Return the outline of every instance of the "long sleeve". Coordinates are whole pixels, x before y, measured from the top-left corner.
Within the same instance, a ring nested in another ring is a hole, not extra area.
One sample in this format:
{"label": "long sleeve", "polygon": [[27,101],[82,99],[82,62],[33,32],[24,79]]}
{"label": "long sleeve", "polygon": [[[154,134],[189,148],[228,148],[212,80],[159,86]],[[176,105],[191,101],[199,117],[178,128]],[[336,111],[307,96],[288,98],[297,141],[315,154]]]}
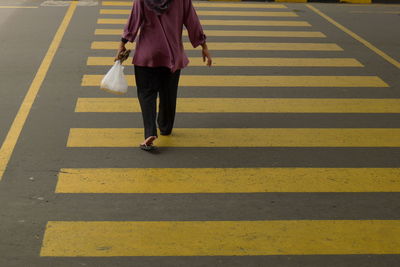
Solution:
{"label": "long sleeve", "polygon": [[200,21],[194,8],[191,0],[184,0],[185,4],[184,7],[185,11],[184,16],[184,24],[188,32],[188,35],[191,43],[194,48],[195,48],[200,45],[205,43],[206,39],[206,36],[203,31]]}
{"label": "long sleeve", "polygon": [[143,21],[143,5],[142,0],[136,0],[132,8],[132,10],[128,20],[124,28],[124,31],[122,36],[123,38],[129,40],[127,41],[133,42],[134,41],[141,26]]}

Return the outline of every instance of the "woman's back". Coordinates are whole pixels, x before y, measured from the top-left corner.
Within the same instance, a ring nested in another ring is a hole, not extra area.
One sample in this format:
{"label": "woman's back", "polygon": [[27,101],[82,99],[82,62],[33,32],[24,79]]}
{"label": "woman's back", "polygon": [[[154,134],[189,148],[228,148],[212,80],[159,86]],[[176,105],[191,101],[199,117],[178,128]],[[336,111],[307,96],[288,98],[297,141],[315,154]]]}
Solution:
{"label": "woman's back", "polygon": [[138,66],[157,67],[168,67],[173,72],[179,69],[186,67],[189,61],[184,51],[182,43],[182,35],[183,25],[187,28],[190,40],[193,46],[196,47],[204,43],[206,39],[199,20],[192,4],[191,0],[172,0],[169,5],[166,11],[161,14],[150,8],[145,2],[151,0],[137,0],[124,30],[123,38],[133,42],[140,28],[140,32],[136,47],[135,55],[133,60],[133,64]]}

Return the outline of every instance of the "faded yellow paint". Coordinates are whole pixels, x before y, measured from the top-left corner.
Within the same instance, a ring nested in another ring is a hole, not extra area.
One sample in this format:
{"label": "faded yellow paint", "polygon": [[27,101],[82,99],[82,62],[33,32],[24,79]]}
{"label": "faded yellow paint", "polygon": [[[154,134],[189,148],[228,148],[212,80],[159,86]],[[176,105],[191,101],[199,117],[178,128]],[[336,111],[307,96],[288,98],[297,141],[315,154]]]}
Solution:
{"label": "faded yellow paint", "polygon": [[[224,66],[229,66],[233,67],[240,66],[259,67],[263,66],[278,67],[364,67],[358,60],[351,58],[258,58],[227,58],[213,57],[213,67]],[[88,57],[87,65],[92,66],[110,66],[114,64],[114,57]],[[202,58],[196,57],[191,57],[189,66],[206,66]],[[127,66],[132,65],[131,60],[127,60],[122,64]]]}
{"label": "faded yellow paint", "polygon": [[[192,98],[178,98],[177,112],[198,113],[400,113],[400,99],[334,99],[290,98]],[[75,112],[140,112],[140,106],[136,98],[79,98],[76,107]]]}
{"label": "faded yellow paint", "polygon": [[[193,2],[194,7],[216,7],[237,8],[276,8],[283,9],[287,8],[285,5],[279,4],[254,3],[240,3],[236,4],[228,3],[217,3],[197,2]],[[132,6],[132,1],[103,1],[102,4],[104,6]],[[240,1],[242,0],[237,0]]]}
{"label": "faded yellow paint", "polygon": [[[200,16],[238,16],[243,17],[241,16],[256,17],[295,17],[299,16],[296,13],[292,12],[286,12],[278,11],[280,12],[268,11],[213,11],[201,10],[197,10],[196,13]],[[100,14],[123,15],[129,15],[131,12],[131,10],[125,9],[100,9]]]}
{"label": "faded yellow paint", "polygon": [[273,220],[271,221],[135,221],[113,222],[108,221],[84,222],[51,221],[47,224],[40,256],[63,257],[160,256],[218,256],[273,255],[314,255],[359,254],[400,254],[400,220]]}
{"label": "faded yellow paint", "polygon": [[[309,38],[307,37],[314,38],[324,38],[327,36],[320,32],[310,31],[260,31],[262,30],[256,31],[240,31],[218,30],[207,30],[207,36],[219,36],[224,37],[222,36],[253,37],[296,37]],[[122,36],[122,29],[95,29],[95,35],[115,35]],[[187,31],[183,31],[183,36],[188,36]]]}
{"label": "faded yellow paint", "polygon": [[[157,146],[164,147],[400,147],[400,129],[394,128],[324,128],[176,128],[171,136],[160,136],[157,142]],[[139,143],[143,141],[143,128],[71,128],[67,144],[68,147],[137,147]]]}
{"label": "faded yellow paint", "polygon": [[[203,26],[208,25],[213,25],[236,26],[281,26],[302,27],[308,27],[312,26],[307,22],[305,21],[292,21],[270,20],[208,20],[204,19],[200,21]],[[103,18],[97,20],[97,24],[115,24],[124,25],[127,23],[127,19],[107,19]]]}
{"label": "faded yellow paint", "polygon": [[58,175],[58,182],[56,188],[56,193],[246,193],[269,192],[400,192],[400,169],[396,168],[125,168],[69,169],[61,169]]}
{"label": "faded yellow paint", "polygon": [[[266,76],[262,76],[216,75],[209,76],[207,75],[184,75],[180,77],[180,86],[213,87],[389,87],[386,83],[377,76]],[[99,86],[104,75],[84,75],[82,81],[82,86]],[[135,79],[133,75],[126,76],[129,86],[135,86]]]}
{"label": "faded yellow paint", "polygon": [[[343,51],[343,49],[336,44],[330,43],[277,43],[273,42],[247,43],[231,42],[227,43],[213,42],[208,42],[208,46],[210,50],[243,50],[247,51],[258,50],[285,51]],[[119,42],[101,41],[92,42],[91,49],[107,49],[116,50],[119,46]],[[185,49],[190,50],[195,50],[190,43],[183,43]],[[133,43],[128,43],[126,47],[129,49],[134,49]]]}
{"label": "faded yellow paint", "polygon": [[33,104],[39,91],[61,42],[67,28],[75,11],[77,5],[77,1],[72,1],[55,35],[45,56],[42,61],[21,105],[0,149],[0,181],[3,176],[21,132],[24,126]]}

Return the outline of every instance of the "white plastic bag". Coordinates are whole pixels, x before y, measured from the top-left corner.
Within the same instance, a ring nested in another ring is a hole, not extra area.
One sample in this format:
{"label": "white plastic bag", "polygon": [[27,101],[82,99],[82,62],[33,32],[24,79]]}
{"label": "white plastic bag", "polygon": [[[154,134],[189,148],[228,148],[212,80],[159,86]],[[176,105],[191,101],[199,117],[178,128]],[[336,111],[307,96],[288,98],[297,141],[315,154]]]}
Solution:
{"label": "white plastic bag", "polygon": [[104,77],[101,82],[101,89],[105,90],[105,91],[116,94],[123,94],[127,93],[128,85],[128,84],[124,76],[124,71],[123,73],[124,68],[121,64],[119,60],[117,60],[114,64],[113,66],[107,73]]}

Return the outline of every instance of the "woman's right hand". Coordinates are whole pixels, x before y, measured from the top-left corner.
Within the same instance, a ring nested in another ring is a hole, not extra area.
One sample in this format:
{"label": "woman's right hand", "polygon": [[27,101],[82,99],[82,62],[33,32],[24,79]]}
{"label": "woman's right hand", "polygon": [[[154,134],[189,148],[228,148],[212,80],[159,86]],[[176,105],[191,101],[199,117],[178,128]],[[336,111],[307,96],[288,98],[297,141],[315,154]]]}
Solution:
{"label": "woman's right hand", "polygon": [[120,45],[115,58],[114,61],[114,62],[120,59],[120,55],[121,53],[126,51],[127,50],[125,46],[125,43],[121,42],[120,41]]}

